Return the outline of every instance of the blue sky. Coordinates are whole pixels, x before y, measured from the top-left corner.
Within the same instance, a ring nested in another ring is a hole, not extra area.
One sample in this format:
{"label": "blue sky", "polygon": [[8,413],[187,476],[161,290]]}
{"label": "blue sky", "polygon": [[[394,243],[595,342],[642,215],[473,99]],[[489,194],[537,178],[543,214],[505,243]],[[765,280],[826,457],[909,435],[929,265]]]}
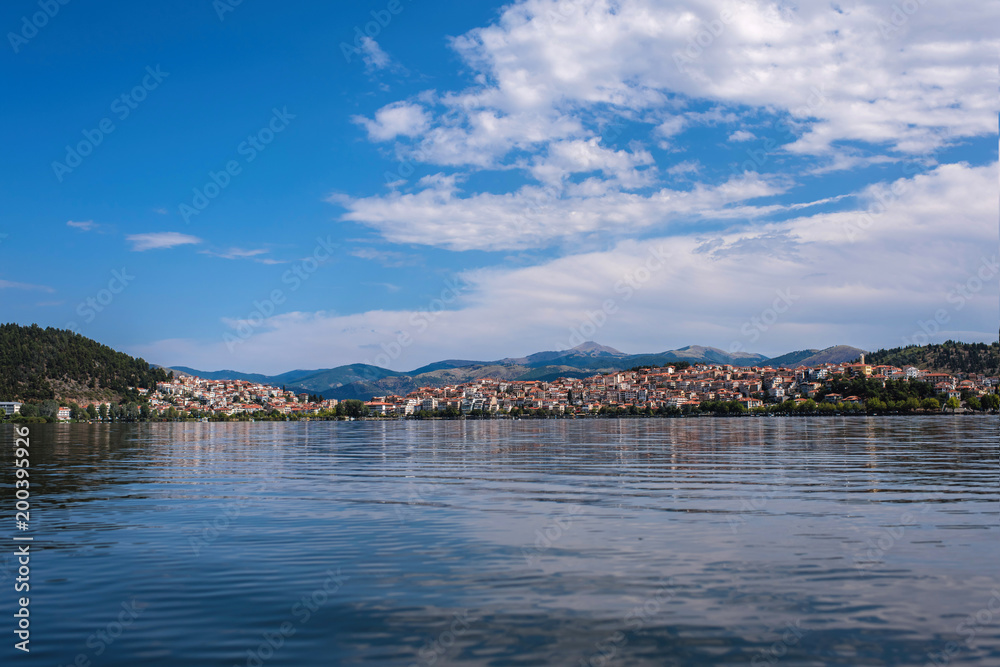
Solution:
{"label": "blue sky", "polygon": [[4,159],[0,161],[0,320],[65,327],[156,363],[274,373],[364,361],[404,371],[440,358],[496,358],[569,347],[588,338],[631,352],[654,352],[694,344],[767,354],[846,343],[869,349],[948,339],[995,341],[998,321],[997,71],[994,3],[973,2],[959,10],[914,3],[909,14],[886,3],[735,3],[722,0],[602,1],[285,3],[180,1],[166,7],[120,2],[17,2],[3,7]]}

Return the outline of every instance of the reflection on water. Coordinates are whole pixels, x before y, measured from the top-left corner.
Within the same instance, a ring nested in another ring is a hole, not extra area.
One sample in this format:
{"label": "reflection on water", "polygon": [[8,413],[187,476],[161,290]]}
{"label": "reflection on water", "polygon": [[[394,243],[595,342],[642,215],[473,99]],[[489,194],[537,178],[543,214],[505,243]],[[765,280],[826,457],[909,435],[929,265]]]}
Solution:
{"label": "reflection on water", "polygon": [[[848,665],[1000,664],[1000,589],[996,565],[998,515],[996,418],[892,418],[601,420],[582,421],[65,425],[32,426],[32,651],[25,664],[178,665]],[[4,509],[13,507],[12,427],[1,427]],[[0,587],[10,592],[16,573],[6,552],[0,562]],[[0,595],[0,615],[11,619],[12,599]]]}

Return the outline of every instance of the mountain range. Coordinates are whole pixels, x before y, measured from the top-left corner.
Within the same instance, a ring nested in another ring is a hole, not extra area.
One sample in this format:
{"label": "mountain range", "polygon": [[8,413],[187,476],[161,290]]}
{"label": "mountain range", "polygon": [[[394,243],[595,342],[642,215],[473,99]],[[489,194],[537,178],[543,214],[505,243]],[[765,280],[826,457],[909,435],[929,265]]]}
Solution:
{"label": "mountain range", "polygon": [[429,364],[408,372],[401,372],[365,364],[355,364],[317,370],[296,370],[273,376],[226,370],[207,372],[185,367],[171,367],[174,372],[216,380],[245,380],[312,394],[319,394],[326,398],[368,400],[374,396],[392,394],[403,395],[421,387],[437,387],[464,382],[483,377],[510,380],[551,380],[561,377],[584,377],[642,366],[659,366],[685,362],[689,363],[722,364],[746,367],[767,365],[789,367],[808,366],[825,363],[840,363],[856,360],[865,350],[841,345],[820,350],[812,349],[793,352],[772,358],[757,354],[743,352],[731,353],[713,347],[691,346],[659,353],[629,354],[589,341],[569,350],[539,352],[525,357],[486,361],[449,359]]}

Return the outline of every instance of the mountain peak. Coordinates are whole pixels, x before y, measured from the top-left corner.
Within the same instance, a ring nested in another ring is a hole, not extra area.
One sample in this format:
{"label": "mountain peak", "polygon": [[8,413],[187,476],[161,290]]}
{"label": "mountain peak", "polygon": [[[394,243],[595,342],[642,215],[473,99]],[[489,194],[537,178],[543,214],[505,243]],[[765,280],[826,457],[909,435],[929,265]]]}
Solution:
{"label": "mountain peak", "polygon": [[602,353],[614,355],[625,355],[621,351],[607,346],[605,346],[593,341],[586,341],[570,349],[570,351],[586,354],[598,353]]}

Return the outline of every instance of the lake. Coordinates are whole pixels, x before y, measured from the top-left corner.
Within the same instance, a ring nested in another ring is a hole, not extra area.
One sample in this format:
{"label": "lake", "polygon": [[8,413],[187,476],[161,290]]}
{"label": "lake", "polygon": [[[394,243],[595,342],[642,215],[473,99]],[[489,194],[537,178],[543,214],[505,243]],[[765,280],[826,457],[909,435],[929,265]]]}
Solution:
{"label": "lake", "polygon": [[[30,426],[31,516],[27,533],[14,528],[14,427],[1,425],[5,546],[0,556],[3,664],[256,666],[363,665],[1000,665],[1000,504],[997,417],[899,417],[151,424]],[[31,536],[31,655],[13,649],[17,536]]]}

